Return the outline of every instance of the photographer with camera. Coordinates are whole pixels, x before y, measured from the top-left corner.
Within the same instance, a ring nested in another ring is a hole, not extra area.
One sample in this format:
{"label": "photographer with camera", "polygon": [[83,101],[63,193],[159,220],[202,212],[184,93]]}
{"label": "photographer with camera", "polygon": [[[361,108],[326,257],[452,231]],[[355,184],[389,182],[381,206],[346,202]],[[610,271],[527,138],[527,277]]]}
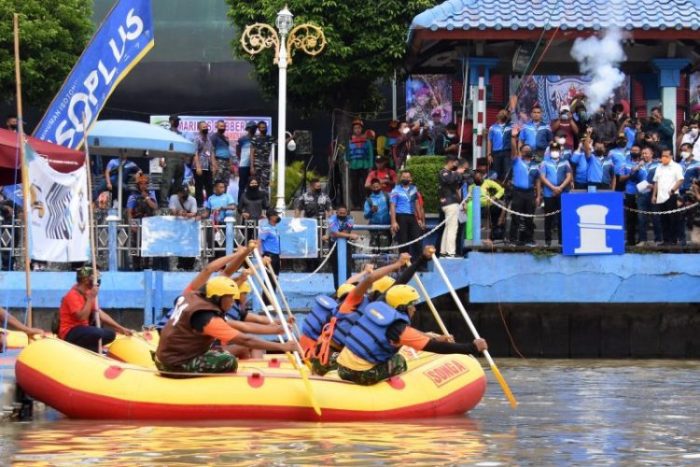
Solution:
{"label": "photographer with camera", "polygon": [[674,141],[673,141],[675,129],[672,121],[663,117],[661,107],[657,106],[651,109],[651,114],[648,119],[646,124],[643,129],[645,133],[656,132],[659,134],[660,148],[661,150],[666,149],[673,151],[674,147]]}
{"label": "photographer with camera", "polygon": [[454,257],[456,253],[456,246],[457,232],[459,224],[458,216],[461,197],[460,189],[463,181],[464,167],[460,167],[457,156],[453,154],[449,154],[446,158],[446,162],[444,166],[440,171],[438,176],[439,186],[439,197],[441,208],[445,217],[445,225],[441,239],[440,256]]}

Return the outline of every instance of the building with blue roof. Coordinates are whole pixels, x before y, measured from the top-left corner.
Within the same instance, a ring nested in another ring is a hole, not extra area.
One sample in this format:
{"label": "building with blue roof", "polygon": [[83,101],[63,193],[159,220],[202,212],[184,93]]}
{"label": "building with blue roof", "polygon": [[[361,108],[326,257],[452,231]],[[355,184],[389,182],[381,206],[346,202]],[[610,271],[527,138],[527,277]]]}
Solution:
{"label": "building with blue roof", "polygon": [[700,0],[547,0],[514,0],[508,1],[484,0],[448,0],[415,16],[408,31],[406,67],[410,74],[435,73],[454,74],[460,82],[462,72],[468,70],[468,84],[473,90],[468,96],[475,97],[479,77],[483,78],[489,90],[487,116],[490,124],[498,109],[506,106],[512,81],[528,75],[580,75],[578,63],[570,56],[574,39],[602,33],[605,29],[618,28],[624,33],[623,47],[626,57],[620,69],[630,77],[630,113],[634,116],[645,117],[653,105],[662,104],[665,118],[671,119],[677,129],[688,111],[688,74],[697,68],[700,58]]}

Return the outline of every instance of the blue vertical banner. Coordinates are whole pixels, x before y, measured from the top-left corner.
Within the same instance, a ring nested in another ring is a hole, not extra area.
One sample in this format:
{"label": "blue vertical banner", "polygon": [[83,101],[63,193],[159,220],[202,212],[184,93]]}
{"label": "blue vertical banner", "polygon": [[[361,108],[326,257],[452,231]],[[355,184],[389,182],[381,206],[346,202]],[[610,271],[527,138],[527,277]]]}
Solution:
{"label": "blue vertical banner", "polygon": [[85,138],[84,115],[88,129],[96,119],[110,96],[119,83],[150,50],[154,45],[154,38],[151,5],[151,0],[119,0],[109,13],[93,37],[44,115],[33,135],[41,139],[74,149],[80,148]]}
{"label": "blue vertical banner", "polygon": [[568,193],[562,195],[561,209],[563,254],[572,255],[624,254],[624,225],[623,192],[596,192],[594,193]]}

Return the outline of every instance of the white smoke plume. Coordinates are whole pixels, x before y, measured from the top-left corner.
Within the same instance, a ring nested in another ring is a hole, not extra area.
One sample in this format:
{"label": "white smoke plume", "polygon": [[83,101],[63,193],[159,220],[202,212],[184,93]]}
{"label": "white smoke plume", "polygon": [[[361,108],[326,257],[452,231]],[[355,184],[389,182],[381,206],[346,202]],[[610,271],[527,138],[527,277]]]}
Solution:
{"label": "white smoke plume", "polygon": [[592,36],[585,39],[577,39],[572,47],[571,55],[579,64],[580,71],[592,79],[587,92],[588,103],[587,107],[590,112],[597,110],[599,106],[607,102],[614,90],[624,82],[625,76],[618,68],[619,64],[626,59],[622,44],[624,37],[623,33],[618,29],[611,29],[606,31],[602,38]]}

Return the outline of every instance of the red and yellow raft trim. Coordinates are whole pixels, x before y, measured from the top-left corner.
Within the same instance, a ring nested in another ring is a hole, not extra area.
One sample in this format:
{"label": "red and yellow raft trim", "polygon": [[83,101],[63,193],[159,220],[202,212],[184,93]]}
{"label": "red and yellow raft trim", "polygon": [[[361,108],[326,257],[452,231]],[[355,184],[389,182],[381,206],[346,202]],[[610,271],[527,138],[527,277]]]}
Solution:
{"label": "red and yellow raft trim", "polygon": [[340,380],[334,371],[324,377],[311,377],[316,398],[323,412],[320,417],[315,414],[303,382],[295,370],[283,367],[271,368],[265,365],[258,369],[245,365],[238,373],[177,379],[162,376],[152,369],[116,361],[53,338],[47,338],[33,343],[24,349],[16,360],[16,380],[27,394],[72,418],[83,419],[156,420],[204,420],[249,419],[345,421],[426,418],[462,414],[477,406],[485,391],[486,379],[478,360],[468,356],[421,353],[417,358],[409,359],[409,370],[404,374],[373,386],[360,386]]}

